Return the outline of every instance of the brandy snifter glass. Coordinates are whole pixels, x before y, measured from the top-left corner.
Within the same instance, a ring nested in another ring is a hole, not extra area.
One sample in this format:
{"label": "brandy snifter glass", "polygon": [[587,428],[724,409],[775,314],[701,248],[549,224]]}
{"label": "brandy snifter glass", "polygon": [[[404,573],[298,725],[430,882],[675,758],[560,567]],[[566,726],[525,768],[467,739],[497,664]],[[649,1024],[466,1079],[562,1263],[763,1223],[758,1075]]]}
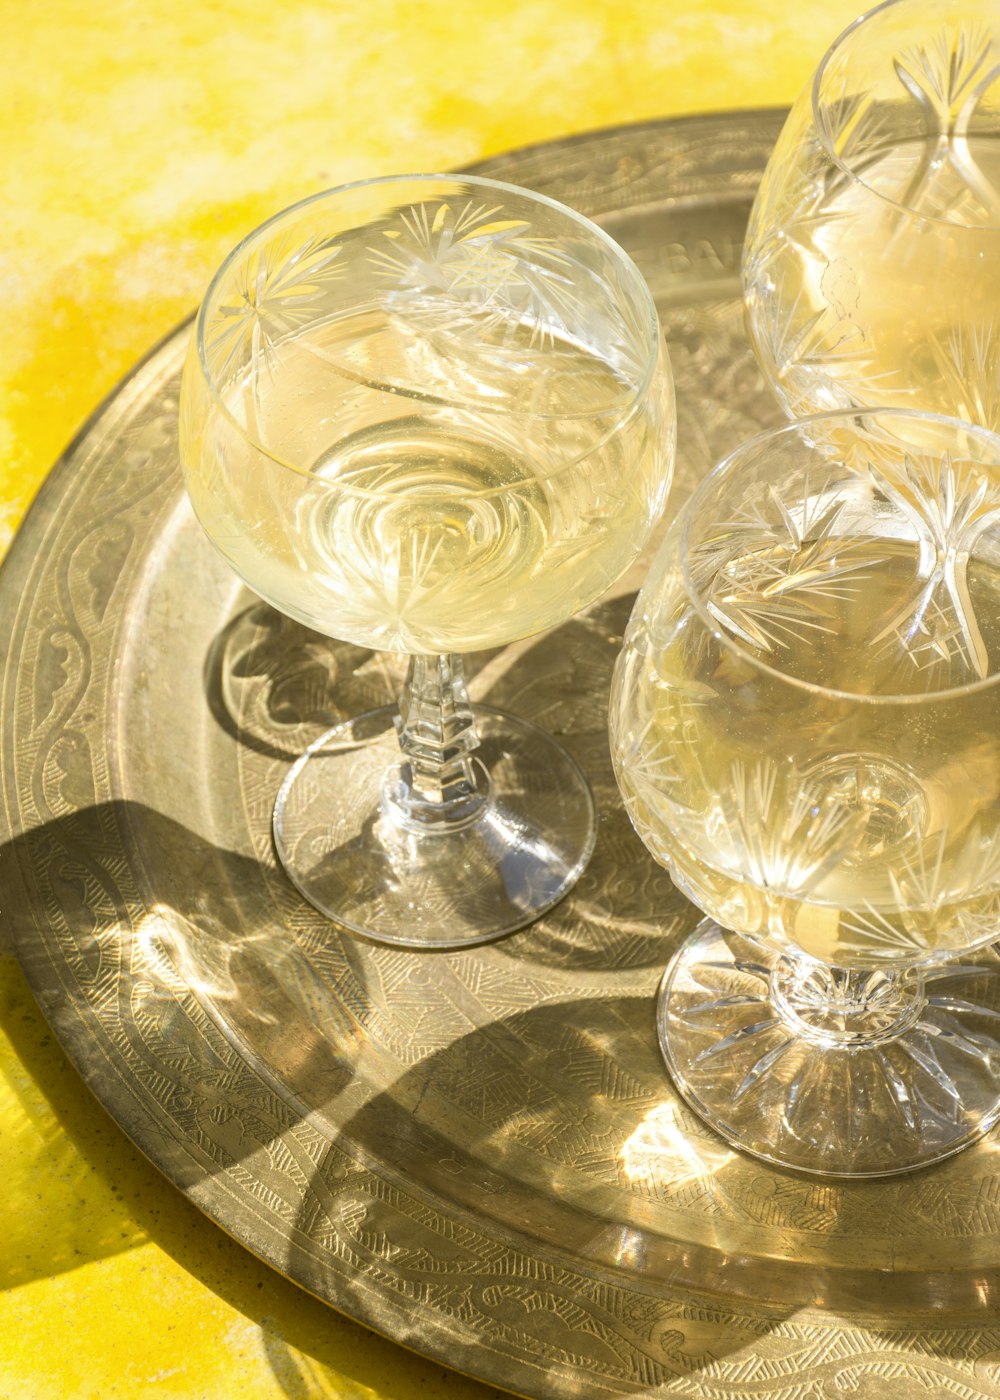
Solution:
{"label": "brandy snifter glass", "polygon": [[785,124],[760,184],[745,242],[743,272],[749,330],[758,360],[790,417],[855,405],[898,406],[934,411],[1000,429],[1000,9],[994,0],[890,0],[854,23],[834,42]]}
{"label": "brandy snifter glass", "polygon": [[564,896],[587,864],[596,822],[587,782],[567,749],[526,721],[468,702],[460,654],[503,645],[558,625],[605,591],[636,557],[663,507],[673,464],[673,390],[667,357],[649,290],[629,256],[592,222],[541,195],[481,178],[427,175],[372,180],[320,194],[274,217],[242,242],[221,266],[201,306],[181,385],[181,455],[188,494],[210,540],[251,588],[281,611],[331,638],[410,657],[402,701],[337,726],[294,764],[277,798],[273,831],[280,862],[306,899],[344,926],[386,943],[443,948],[485,941],[529,922]]}
{"label": "brandy snifter glass", "polygon": [[656,1013],[662,1049],[673,1080],[690,1105],[734,1145],[784,1167],[833,1175],[872,1176],[910,1169],[952,1153],[986,1132],[1000,1113],[1000,963],[988,947],[1000,936],[1000,436],[954,419],[900,410],[868,410],[810,417],[744,443],[702,483],[673,522],[634,608],[611,690],[612,753],[626,808],[642,840],[706,918],[666,969]]}

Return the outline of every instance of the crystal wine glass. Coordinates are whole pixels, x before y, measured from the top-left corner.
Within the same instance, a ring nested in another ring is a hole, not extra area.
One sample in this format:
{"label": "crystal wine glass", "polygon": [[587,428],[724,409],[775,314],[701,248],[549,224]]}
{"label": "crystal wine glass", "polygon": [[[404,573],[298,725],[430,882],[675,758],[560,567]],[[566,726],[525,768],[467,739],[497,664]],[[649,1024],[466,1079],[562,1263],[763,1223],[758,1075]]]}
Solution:
{"label": "crystal wine glass", "polygon": [[318,195],[276,216],[240,243],[217,272],[201,307],[181,383],[181,453],[187,489],[201,525],[232,567],[263,599],[312,628],[358,646],[410,655],[401,703],[352,719],[320,739],[294,764],[277,798],[273,828],[279,860],[303,896],[339,923],[384,943],[439,948],[482,942],[532,921],[567,892],[588,862],[596,830],[586,779],[565,749],[530,723],[468,701],[460,654],[503,645],[556,625],[605,591],[635,558],[663,507],[673,462],[673,390],[666,352],[648,287],[624,251],[589,220],[542,196],[479,177],[424,175],[371,180]]}
{"label": "crystal wine glass", "polygon": [[744,285],[750,334],[761,366],[791,417],[855,405],[900,406],[935,411],[1000,429],[1000,9],[995,0],[891,0],[854,23],[834,42],[785,124],[762,180],[749,224],[744,253]]}
{"label": "crystal wine glass", "polygon": [[1000,436],[949,418],[900,410],[867,410],[806,418],[743,444],[700,485],[671,526],[633,611],[611,691],[612,755],[628,812],[640,836],[680,888],[708,917],[676,955],[662,982],[657,1015],[662,1048],[674,1081],[693,1108],[734,1145],[783,1166],[834,1175],[881,1175],[935,1161],[977,1138],[1000,1113],[1000,960],[985,948],[1000,934]]}

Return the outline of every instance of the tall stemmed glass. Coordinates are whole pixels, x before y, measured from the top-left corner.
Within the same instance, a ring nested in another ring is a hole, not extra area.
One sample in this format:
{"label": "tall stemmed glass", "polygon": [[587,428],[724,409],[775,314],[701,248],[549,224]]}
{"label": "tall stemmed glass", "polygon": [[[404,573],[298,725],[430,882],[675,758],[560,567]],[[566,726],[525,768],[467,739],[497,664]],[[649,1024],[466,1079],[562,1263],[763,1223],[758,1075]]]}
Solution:
{"label": "tall stemmed glass", "polygon": [[268,602],[314,629],[362,647],[409,654],[409,673],[400,704],[361,716],[331,731],[295,763],[278,796],[273,827],[279,859],[304,897],[342,924],[380,941],[418,947],[448,947],[485,941],[531,921],[565,894],[586,866],[596,823],[587,782],[569,753],[531,724],[468,701],[459,654],[510,642],[558,624],[606,590],[638,554],[663,506],[673,461],[673,386],[653,304],[643,278],[623,250],[588,220],[539,195],[476,177],[416,176],[369,181],[324,193],[280,214],[241,242],[217,273],[201,308],[181,384],[181,454],[189,497],[210,539],[243,579]]}
{"label": "tall stemmed glass", "polygon": [[661,1045],[672,1076],[689,1103],[730,1142],[775,1163],[833,1175],[879,1175],[935,1161],[974,1140],[1000,1115],[1000,960],[980,950],[1000,936],[1000,437],[951,419],[896,409],[810,417],[741,446],[701,484],[671,527],[634,609],[612,687],[612,752],[629,815],[643,840],[683,892],[708,915],[666,971],[657,1008]]}
{"label": "tall stemmed glass", "polygon": [[744,280],[749,328],[759,362],[790,417],[853,405],[897,405],[939,412],[1000,429],[1000,9],[994,0],[890,0],[849,27],[830,47],[809,87],[794,105],[766,169],[750,220],[744,251]]}

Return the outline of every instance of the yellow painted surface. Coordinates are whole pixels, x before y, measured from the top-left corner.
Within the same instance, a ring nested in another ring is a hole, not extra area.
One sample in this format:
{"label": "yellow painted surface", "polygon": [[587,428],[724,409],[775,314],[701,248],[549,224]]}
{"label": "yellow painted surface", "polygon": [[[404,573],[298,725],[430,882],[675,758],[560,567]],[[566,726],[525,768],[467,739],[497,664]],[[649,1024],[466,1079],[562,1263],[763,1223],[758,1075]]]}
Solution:
{"label": "yellow painted surface", "polygon": [[[194,6],[171,0],[0,0],[0,290],[0,553],[49,467],[84,418],[141,355],[193,309],[217,263],[237,238],[271,212],[314,190],[366,175],[457,166],[507,148],[604,125],[688,112],[790,102],[830,40],[856,13],[855,0],[778,5],[769,0],[481,0],[468,5],[407,0],[209,0]],[[145,1162],[83,1087],[55,1044],[3,942],[0,893],[0,1400],[67,1400],[146,1396],[175,1400],[342,1397],[346,1400],[483,1400],[496,1393],[378,1339],[286,1283],[211,1225]]]}

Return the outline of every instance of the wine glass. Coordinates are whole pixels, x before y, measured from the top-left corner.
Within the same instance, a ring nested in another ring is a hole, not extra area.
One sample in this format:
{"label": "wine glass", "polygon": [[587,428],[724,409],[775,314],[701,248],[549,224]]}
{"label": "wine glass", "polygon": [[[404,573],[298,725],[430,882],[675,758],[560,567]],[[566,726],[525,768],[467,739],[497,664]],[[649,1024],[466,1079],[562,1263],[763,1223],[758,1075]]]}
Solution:
{"label": "wine glass", "polygon": [[634,608],[613,680],[610,725],[616,773],[633,826],[679,887],[708,917],[676,954],[662,982],[657,1011],[661,1047],[676,1085],[692,1107],[732,1144],[782,1166],[834,1175],[881,1175],[936,1161],[981,1136],[1000,1114],[1000,960],[987,948],[1000,934],[1000,436],[943,416],[871,409],[805,418],[744,443],[701,484],[672,524]]}
{"label": "wine glass", "polygon": [[830,47],[811,84],[794,105],[769,161],[751,215],[744,251],[743,277],[749,330],[759,362],[790,417],[857,405],[909,407],[942,413],[1000,429],[1000,11],[995,0],[890,0],[851,25]]}
{"label": "wine glass", "polygon": [[349,720],[320,739],[294,764],[277,797],[273,826],[278,859],[305,898],[340,924],[384,943],[439,949],[485,941],[531,921],[567,893],[587,863],[595,838],[595,813],[586,780],[568,751],[529,722],[468,702],[460,654],[504,645],[558,624],[606,590],[636,557],[661,511],[673,469],[673,383],[650,292],[625,252],[589,220],[540,195],[479,177],[418,175],[370,180],[320,194],[281,213],[249,235],[221,265],[200,310],[182,378],[180,434],[184,479],[197,516],[215,547],[259,596],[309,627],[359,646],[410,656],[401,703]]}

